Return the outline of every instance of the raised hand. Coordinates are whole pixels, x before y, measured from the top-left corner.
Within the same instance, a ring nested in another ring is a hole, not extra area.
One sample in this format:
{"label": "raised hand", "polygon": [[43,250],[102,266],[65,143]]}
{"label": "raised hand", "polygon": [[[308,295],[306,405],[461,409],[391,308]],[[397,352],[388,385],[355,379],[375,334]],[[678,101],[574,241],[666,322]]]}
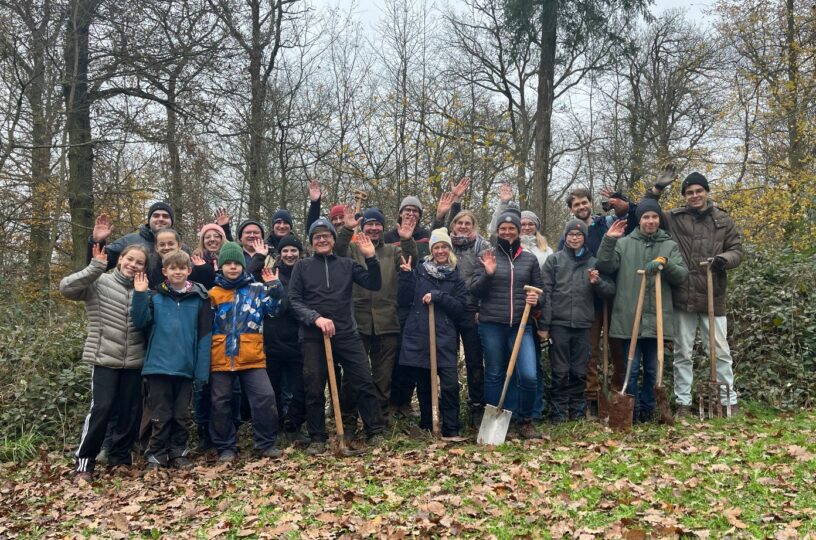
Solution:
{"label": "raised hand", "polygon": [[602,197],[607,199],[611,198],[614,193],[615,193],[615,188],[612,186],[602,186],[600,189],[600,193]]}
{"label": "raised hand", "polygon": [[318,317],[315,321],[315,325],[321,330],[324,335],[331,337],[335,336],[335,328],[334,324],[332,320],[324,317]]}
{"label": "raised hand", "polygon": [[369,237],[364,234],[360,234],[357,242],[360,251],[363,256],[367,258],[373,257],[375,254],[375,248]]}
{"label": "raised hand", "polygon": [[656,189],[662,190],[669,186],[677,177],[676,166],[673,164],[668,164],[658,172],[657,179],[655,185]]}
{"label": "raised hand", "polygon": [[401,240],[409,240],[412,236],[414,232],[416,225],[416,218],[412,215],[408,215],[402,219],[400,224],[398,228],[398,234]]}
{"label": "raised hand", "polygon": [[607,230],[606,236],[613,238],[619,239],[624,236],[627,224],[627,220],[622,219],[614,222],[611,227]]}
{"label": "raised hand", "polygon": [[194,266],[201,266],[206,264],[206,262],[202,256],[193,254],[191,257],[191,262],[192,262]]}
{"label": "raised hand", "polygon": [[442,219],[449,211],[454,201],[454,194],[450,192],[444,192],[440,197],[439,201],[437,206],[436,215],[438,219]]}
{"label": "raised hand", "polygon": [[104,242],[109,238],[113,231],[113,227],[109,214],[103,213],[96,218],[94,227],[92,233],[92,238],[94,242]]}
{"label": "raised hand", "polygon": [[352,230],[356,229],[360,221],[355,216],[354,211],[351,206],[347,205],[344,208],[344,213],[343,217],[344,223],[344,227]]}
{"label": "raised hand", "polygon": [[499,191],[499,195],[500,201],[506,203],[512,200],[513,196],[513,191],[512,187],[509,183],[505,182],[500,186]]}
{"label": "raised hand", "polygon": [[454,199],[454,202],[461,202],[472,180],[468,177],[463,177],[458,183],[451,188]]}
{"label": "raised hand", "polygon": [[411,272],[412,270],[411,262],[412,258],[409,254],[407,261],[406,261],[405,257],[401,255],[400,258],[401,259],[400,270],[404,272]]}
{"label": "raised hand", "polygon": [[480,261],[485,270],[486,274],[491,276],[495,273],[497,264],[495,254],[492,250],[486,250],[481,257]]}
{"label": "raised hand", "polygon": [[277,269],[273,269],[269,267],[264,267],[261,272],[261,277],[263,282],[268,283],[273,282],[278,280],[278,273]]}
{"label": "raised hand", "polygon": [[107,265],[108,261],[108,256],[105,248],[100,244],[94,243],[92,247],[92,258],[97,260]]}
{"label": "raised hand", "polygon": [[148,286],[149,284],[148,279],[146,273],[142,272],[137,272],[134,277],[134,290],[138,292],[144,292],[148,290]]}
{"label": "raised hand", "polygon": [[430,292],[425,294],[422,298],[422,300],[423,304],[428,305],[432,303],[432,295]]}
{"label": "raised hand", "polygon": [[309,197],[311,202],[315,202],[321,199],[322,194],[320,186],[319,181],[315,180],[309,180],[308,185]]}
{"label": "raised hand", "polygon": [[218,207],[216,211],[215,218],[215,223],[222,227],[229,224],[230,220],[230,216],[226,208],[222,207]]}
{"label": "raised hand", "polygon": [[268,254],[269,248],[263,239],[259,238],[254,238],[251,244],[255,251],[255,253],[265,256]]}

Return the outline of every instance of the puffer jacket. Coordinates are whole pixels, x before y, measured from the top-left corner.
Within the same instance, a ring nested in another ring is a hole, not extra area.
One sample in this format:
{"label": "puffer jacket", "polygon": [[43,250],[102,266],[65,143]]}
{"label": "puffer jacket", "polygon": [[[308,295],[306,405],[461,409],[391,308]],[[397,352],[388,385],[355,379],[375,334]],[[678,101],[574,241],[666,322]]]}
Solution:
{"label": "puffer jacket", "polygon": [[404,329],[405,335],[412,338],[403,339],[398,361],[402,365],[430,369],[429,312],[429,306],[423,303],[422,299],[425,294],[431,293],[434,307],[437,362],[439,367],[453,367],[457,365],[458,342],[457,321],[462,314],[466,296],[466,288],[456,269],[440,279],[430,275],[424,265],[420,263],[417,268],[409,272],[400,271],[399,276],[399,304],[410,309]]}
{"label": "puffer jacket", "polygon": [[200,284],[190,282],[190,289],[180,293],[168,287],[166,283],[160,283],[155,292],[134,292],[131,312],[135,327],[150,333],[142,375],[167,375],[187,378],[205,382],[209,381],[210,365],[212,320],[212,312],[206,288]]}
{"label": "puffer jacket", "polygon": [[[473,240],[467,241],[463,243],[453,244],[453,251],[457,259],[457,269],[461,278],[467,284],[477,268],[481,267],[479,260],[484,251],[491,248],[490,243],[480,235],[476,235]],[[467,290],[465,309],[471,313],[478,311],[479,300]]]}
{"label": "puffer jacket", "polygon": [[279,316],[271,318],[265,316],[263,324],[263,333],[264,349],[268,360],[296,362],[302,362],[302,357],[298,334],[300,325],[286,297],[294,267],[285,265],[282,260],[278,260],[274,266],[278,272],[279,278],[284,288],[284,307]]}
{"label": "puffer jacket", "polygon": [[595,297],[613,298],[615,293],[615,285],[611,278],[604,274],[600,274],[600,281],[594,285],[590,284],[588,270],[595,266],[596,260],[585,248],[580,256],[576,255],[574,250],[565,246],[563,249],[547,258],[542,276],[544,284],[544,307],[540,325],[542,329],[548,329],[554,325],[572,328],[591,328],[595,318]]}
{"label": "puffer jacket", "polygon": [[[610,337],[626,339],[631,338],[641,280],[641,276],[637,271],[645,268],[646,264],[659,256],[665,257],[667,261],[662,272],[662,294],[664,339],[672,340],[673,320],[672,287],[682,283],[688,275],[688,271],[676,243],[660,228],[654,235],[645,235],[639,227],[629,235],[619,240],[605,236],[599,248],[596,267],[601,273],[612,274],[616,272],[616,291],[613,310],[610,320]],[[656,338],[656,317],[654,283],[654,276],[647,276],[643,311],[639,334],[640,338]]]}
{"label": "puffer jacket", "polygon": [[[542,290],[543,284],[538,259],[531,253],[523,250],[517,242],[516,247],[510,254],[500,247],[495,248],[497,265],[495,273],[491,276],[486,274],[484,267],[480,265],[471,277],[469,285],[470,292],[479,299],[479,322],[503,324],[511,326],[519,325],[526,302],[526,292],[523,287],[528,284]],[[541,307],[541,298],[537,304]],[[531,317],[528,323],[533,323]]]}
{"label": "puffer jacket", "polygon": [[[400,332],[400,326],[397,314],[397,298],[398,276],[401,257],[417,261],[418,254],[415,240],[411,238],[407,240],[400,240],[399,245],[385,244],[382,240],[375,244],[375,254],[380,263],[381,285],[379,290],[373,291],[355,284],[353,290],[354,315],[359,332],[366,335],[380,335]],[[358,245],[350,242],[354,231],[342,226],[338,232],[335,253],[339,256],[352,258],[362,265],[365,265],[365,258],[360,252]]]}
{"label": "puffer jacket", "polygon": [[214,312],[213,317],[211,363],[211,372],[236,371],[267,367],[263,344],[262,328],[264,316],[276,316],[280,310],[283,288],[279,280],[266,285],[252,281],[250,274],[245,273],[242,277],[233,282],[228,281],[219,273],[216,278],[216,285],[208,292]]}
{"label": "puffer jacket", "polygon": [[[675,288],[673,299],[675,308],[688,312],[697,313],[707,313],[707,286],[706,269],[699,264],[713,256],[721,256],[726,259],[725,270],[713,271],[714,309],[716,316],[726,316],[726,299],[727,279],[726,270],[736,268],[741,262],[743,254],[740,235],[732,219],[727,212],[709,201],[705,209],[698,211],[686,206],[674,209],[664,214],[669,233],[678,246],[689,271],[688,277]],[[657,198],[649,192],[652,198]]]}
{"label": "puffer jacket", "polygon": [[124,276],[118,269],[106,274],[106,264],[93,258],[88,267],[62,279],[59,287],[62,294],[70,300],[85,300],[88,319],[88,334],[83,351],[82,362],[114,369],[134,369],[142,367],[145,354],[145,343],[144,334],[134,326],[130,311],[133,294],[133,280]]}

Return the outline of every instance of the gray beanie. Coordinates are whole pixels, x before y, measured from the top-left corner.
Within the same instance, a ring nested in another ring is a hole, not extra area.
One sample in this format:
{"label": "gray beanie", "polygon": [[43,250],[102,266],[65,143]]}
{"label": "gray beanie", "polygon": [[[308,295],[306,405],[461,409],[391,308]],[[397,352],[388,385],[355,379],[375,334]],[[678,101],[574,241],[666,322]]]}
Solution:
{"label": "gray beanie", "polygon": [[569,232],[576,231],[581,232],[586,240],[588,233],[588,228],[585,222],[581,220],[577,219],[571,219],[566,225],[564,231],[564,235],[565,239]]}
{"label": "gray beanie", "polygon": [[540,230],[541,226],[541,222],[537,215],[534,212],[527,210],[521,212],[521,219],[526,219],[530,220],[534,222],[537,230]]}
{"label": "gray beanie", "polygon": [[403,209],[407,206],[412,206],[416,207],[419,211],[421,216],[423,212],[423,207],[420,201],[417,197],[413,196],[406,196],[402,201],[399,207],[399,213],[401,213]]}

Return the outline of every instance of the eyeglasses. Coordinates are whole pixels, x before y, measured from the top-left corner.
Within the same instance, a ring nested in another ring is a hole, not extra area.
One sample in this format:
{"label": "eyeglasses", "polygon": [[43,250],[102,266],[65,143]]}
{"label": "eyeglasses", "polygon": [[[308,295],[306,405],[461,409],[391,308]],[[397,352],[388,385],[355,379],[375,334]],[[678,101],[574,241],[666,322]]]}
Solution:
{"label": "eyeglasses", "polygon": [[416,214],[420,214],[420,212],[418,209],[410,207],[406,207],[401,211],[404,213]]}
{"label": "eyeglasses", "polygon": [[580,232],[570,232],[565,236],[575,238],[585,236]]}
{"label": "eyeglasses", "polygon": [[321,233],[313,235],[312,240],[313,244],[315,242],[326,241],[330,240],[333,236],[329,233]]}

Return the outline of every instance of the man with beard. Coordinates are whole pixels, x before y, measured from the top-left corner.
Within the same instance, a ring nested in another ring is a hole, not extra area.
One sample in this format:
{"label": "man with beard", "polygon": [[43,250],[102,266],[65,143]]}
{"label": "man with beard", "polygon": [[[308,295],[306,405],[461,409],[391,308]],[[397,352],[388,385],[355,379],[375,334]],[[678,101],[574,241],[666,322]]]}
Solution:
{"label": "man with beard", "polygon": [[167,203],[160,201],[151,205],[147,213],[147,222],[141,226],[138,231],[128,234],[107,245],[105,244],[113,231],[113,225],[108,214],[100,214],[96,219],[94,228],[88,242],[88,252],[87,261],[90,262],[93,245],[104,246],[107,256],[107,269],[110,270],[116,266],[120,254],[128,245],[144,245],[152,253],[155,248],[155,233],[160,230],[173,227],[174,218],[173,208]]}

